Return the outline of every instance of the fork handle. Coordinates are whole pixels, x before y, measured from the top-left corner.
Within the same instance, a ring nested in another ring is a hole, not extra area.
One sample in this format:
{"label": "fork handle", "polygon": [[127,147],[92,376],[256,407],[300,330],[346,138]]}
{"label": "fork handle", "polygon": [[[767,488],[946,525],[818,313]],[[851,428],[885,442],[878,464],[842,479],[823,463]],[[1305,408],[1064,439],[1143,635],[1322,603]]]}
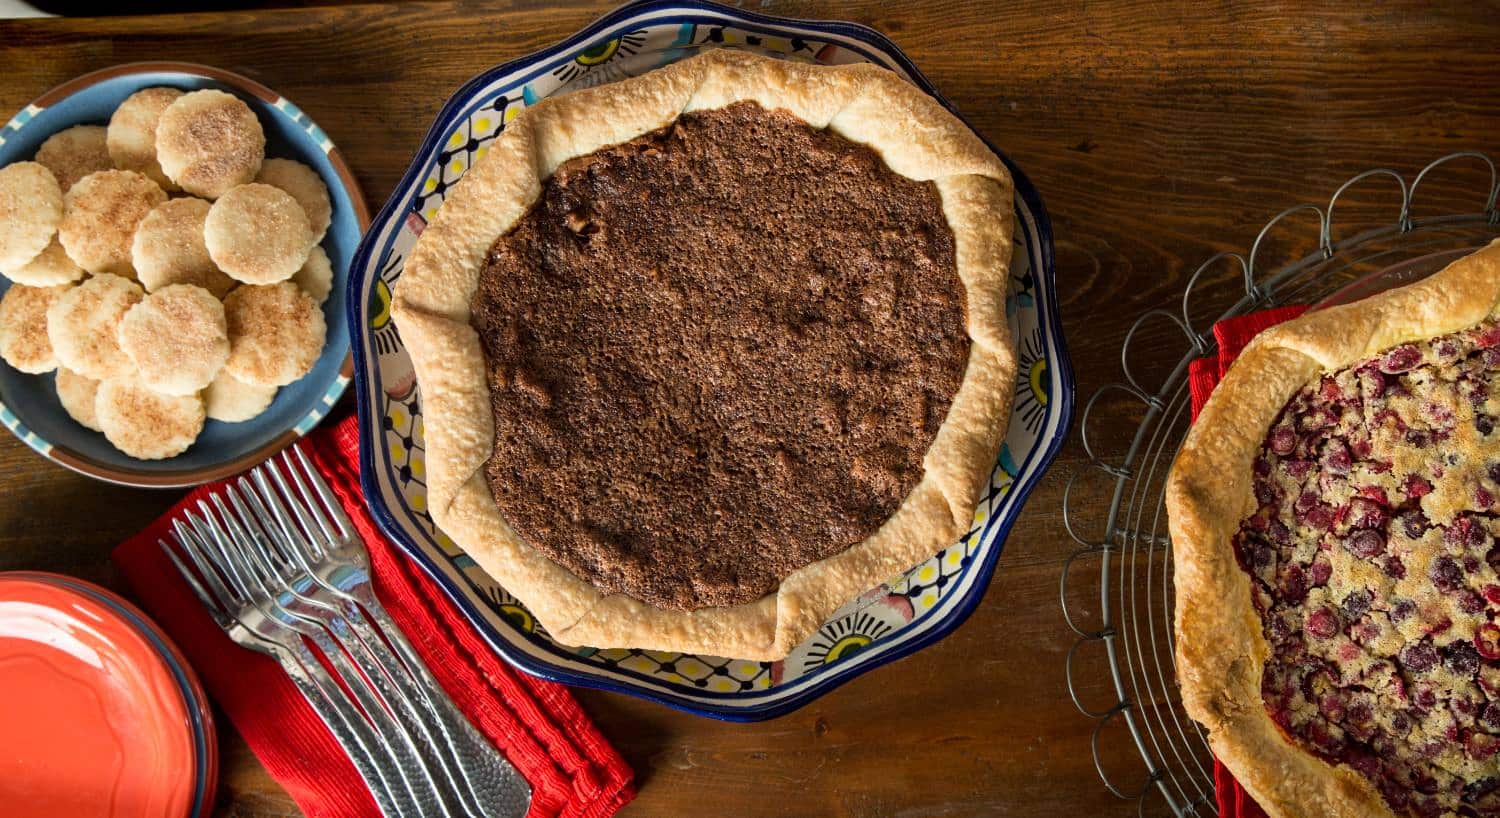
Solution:
{"label": "fork handle", "polygon": [[[531,798],[531,785],[470,723],[439,684],[401,631],[365,585],[353,592],[360,605],[349,605],[351,615],[363,610],[366,616],[352,615],[347,617],[357,630],[369,631],[371,626],[385,635],[420,694],[414,697],[441,731],[452,749],[450,760],[455,763],[476,807],[485,818],[521,818],[527,813]],[[368,635],[377,641],[380,636],[372,632]]]}
{"label": "fork handle", "polygon": [[388,756],[373,752],[373,736],[359,728],[367,726],[356,712],[345,713],[345,708],[353,710],[338,690],[330,691],[314,679],[306,664],[318,662],[303,644],[291,649],[267,643],[268,647],[293,683],[348,755],[352,764],[364,782],[382,815],[392,818],[414,814],[415,805],[403,789],[405,785],[397,771],[389,767]]}

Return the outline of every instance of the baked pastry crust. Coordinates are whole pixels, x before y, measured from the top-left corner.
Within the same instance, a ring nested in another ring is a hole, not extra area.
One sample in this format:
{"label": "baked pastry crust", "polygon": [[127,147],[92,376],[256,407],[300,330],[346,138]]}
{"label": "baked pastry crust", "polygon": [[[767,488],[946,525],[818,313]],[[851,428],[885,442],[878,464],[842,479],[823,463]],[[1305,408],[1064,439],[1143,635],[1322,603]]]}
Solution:
{"label": "baked pastry crust", "polygon": [[[655,649],[769,660],[783,657],[847,600],[957,540],[967,530],[1007,426],[1016,368],[1014,345],[1005,317],[1006,278],[1012,249],[1012,183],[1007,169],[975,135],[936,101],[889,72],[871,65],[828,67],[787,62],[717,49],[625,81],[542,100],[514,119],[455,187],[417,242],[394,291],[393,312],[424,393],[429,510],[438,525],[504,587],[519,598],[555,639],[567,644]],[[686,111],[718,108],[744,99],[791,112],[815,128],[826,128],[878,152],[893,171],[912,179],[935,182],[955,240],[957,271],[965,287],[970,354],[962,383],[924,461],[925,475],[897,511],[867,540],[789,574],[776,592],[751,603],[686,612],[661,609],[624,595],[605,595],[521,540],[499,513],[482,470],[492,450],[493,419],[480,339],[470,324],[470,307],[483,261],[493,242],[521,218],[540,195],[541,182],[563,162],[669,125]]]}
{"label": "baked pastry crust", "polygon": [[1256,510],[1251,467],[1273,422],[1295,393],[1319,374],[1342,369],[1396,345],[1459,331],[1500,313],[1500,244],[1499,240],[1426,279],[1352,303],[1313,312],[1262,332],[1243,350],[1200,413],[1174,463],[1165,493],[1174,550],[1176,597],[1176,664],[1186,712],[1207,728],[1210,747],[1256,801],[1274,818],[1394,816],[1371,782],[1346,764],[1331,764],[1289,741],[1269,716],[1261,690],[1262,674],[1271,649],[1263,635],[1261,618],[1252,604],[1250,579],[1237,561],[1231,541],[1244,519]]}

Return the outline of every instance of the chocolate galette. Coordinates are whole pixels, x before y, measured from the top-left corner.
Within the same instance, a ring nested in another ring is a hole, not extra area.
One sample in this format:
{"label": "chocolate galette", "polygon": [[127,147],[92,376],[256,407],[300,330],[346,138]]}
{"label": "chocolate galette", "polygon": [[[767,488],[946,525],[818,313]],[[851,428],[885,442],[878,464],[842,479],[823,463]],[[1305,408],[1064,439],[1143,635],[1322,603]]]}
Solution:
{"label": "chocolate galette", "polygon": [[1003,310],[1012,231],[1010,178],[1002,163],[963,124],[918,89],[874,66],[824,67],[715,50],[630,80],[545,100],[518,116],[454,188],[410,255],[394,296],[394,312],[423,391],[430,512],[441,527],[563,643],[686,651],[752,658],[780,658],[848,599],[952,543],[969,525],[1006,426],[1016,362]]}

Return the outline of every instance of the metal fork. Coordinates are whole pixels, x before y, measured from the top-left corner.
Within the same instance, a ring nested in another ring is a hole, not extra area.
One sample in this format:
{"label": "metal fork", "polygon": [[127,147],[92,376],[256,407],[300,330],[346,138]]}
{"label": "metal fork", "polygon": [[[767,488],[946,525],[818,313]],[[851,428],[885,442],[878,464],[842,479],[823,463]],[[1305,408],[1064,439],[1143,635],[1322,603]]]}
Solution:
{"label": "metal fork", "polygon": [[353,632],[380,673],[396,688],[396,698],[404,707],[417,706],[404,714],[426,732],[430,724],[441,736],[426,735],[442,751],[438,757],[469,798],[467,804],[484,806],[483,815],[521,818],[530,804],[530,784],[465,720],[372,592],[367,551],[341,505],[298,445],[283,452],[278,463],[268,463],[251,472],[252,492],[243,478],[239,485],[252,497],[252,511],[266,531],[272,531],[288,562],[282,565],[283,579],[299,599],[315,595],[333,604],[319,603],[316,607]]}
{"label": "metal fork", "polygon": [[[417,814],[412,787],[357,708],[345,696],[298,635],[254,613],[243,577],[212,567],[228,563],[203,534],[203,521],[189,512],[187,520],[193,528],[181,521],[174,522],[174,539],[197,571],[188,568],[166,541],[157,542],[214,620],[235,643],[275,659],[348,755],[384,816]],[[208,507],[200,502],[200,512],[210,514]]]}
{"label": "metal fork", "polygon": [[[378,782],[366,777],[374,794],[383,783],[395,813],[380,805],[387,814],[520,818],[530,806],[530,784],[464,719],[373,595],[365,550],[347,515],[299,448],[295,460],[284,452],[280,469],[268,462],[212,498],[214,509],[200,502],[201,515],[188,515],[192,530],[179,524],[178,539],[200,570],[217,582],[222,574],[229,582],[220,595],[234,600],[229,616],[242,628],[270,638],[278,627],[293,636],[282,635],[283,653],[296,653],[309,676],[327,675],[297,635],[308,637],[326,657],[364,712],[354,731],[373,735],[365,756],[385,756],[387,774]],[[202,588],[167,549],[196,592]],[[422,753],[424,745],[434,754],[436,765]],[[211,611],[221,612],[200,592]]]}
{"label": "metal fork", "polygon": [[[248,578],[248,592],[257,612],[310,639],[333,667],[411,784],[419,815],[455,818],[461,813],[451,788],[423,755],[423,748],[409,726],[396,716],[389,693],[382,694],[373,681],[381,673],[356,661],[355,647],[332,637],[324,625],[338,627],[290,602],[285,584],[269,565],[271,542],[233,485],[222,494],[212,497],[218,519],[210,517],[210,536],[229,542],[220,544],[230,569]],[[234,513],[224,503],[226,495]]]}

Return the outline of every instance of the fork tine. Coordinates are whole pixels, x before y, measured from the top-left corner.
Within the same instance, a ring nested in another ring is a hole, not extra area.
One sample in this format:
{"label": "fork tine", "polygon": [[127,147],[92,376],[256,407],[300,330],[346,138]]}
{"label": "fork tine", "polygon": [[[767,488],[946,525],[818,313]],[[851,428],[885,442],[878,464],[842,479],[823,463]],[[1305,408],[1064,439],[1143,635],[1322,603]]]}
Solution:
{"label": "fork tine", "polygon": [[[268,468],[276,485],[298,517],[308,535],[309,545],[317,556],[320,551],[327,550],[340,535],[333,532],[333,525],[288,452],[284,450],[279,457],[282,468]],[[296,486],[294,491],[283,472],[289,473]]]}
{"label": "fork tine", "polygon": [[[173,548],[164,541],[159,539],[158,544],[164,553],[173,564],[180,575],[215,621],[222,626],[228,622],[230,616],[222,601],[211,594],[188,567],[180,559]],[[183,544],[184,549],[189,547]]]}
{"label": "fork tine", "polygon": [[[315,493],[331,517],[333,523],[338,527],[340,536],[351,537],[354,533],[352,523],[331,490],[314,467],[300,445],[294,445],[288,448],[295,452],[300,468],[292,470],[294,478],[303,489],[303,496],[307,497]],[[307,484],[311,484],[312,492],[306,490]],[[305,475],[306,484],[302,481]]]}
{"label": "fork tine", "polygon": [[285,590],[285,581],[272,565],[267,561],[267,555],[259,549],[253,548],[242,548],[239,553],[247,567],[261,587],[274,601],[280,592]]}
{"label": "fork tine", "polygon": [[213,547],[219,556],[218,564],[222,566],[226,547],[224,524],[221,520],[215,517],[214,510],[205,502],[201,500],[198,503],[198,515],[189,510],[185,515],[200,543],[206,550],[209,545]]}
{"label": "fork tine", "polygon": [[227,588],[233,591],[232,598],[237,605],[243,605],[249,600],[250,594],[248,586],[237,572],[233,571],[229,563],[227,537],[223,521],[215,517],[212,509],[201,500],[199,506],[200,515],[189,511],[184,515],[194,531],[198,545],[208,562],[218,568],[218,574],[224,578]]}
{"label": "fork tine", "polygon": [[258,487],[241,478],[239,490],[233,499],[242,514],[249,514],[247,522],[262,532],[274,548],[274,559],[270,560],[273,566],[278,568],[278,575],[297,572],[299,564],[295,557],[299,550],[298,541],[302,539],[289,515],[285,515],[284,510],[277,510],[274,496],[269,496]]}
{"label": "fork tine", "polygon": [[243,592],[242,600],[247,602],[254,597],[256,588],[260,586],[244,561],[241,549],[232,546],[232,540],[248,542],[250,537],[237,538],[236,535],[244,531],[238,525],[238,521],[224,508],[217,494],[213,498],[222,517],[220,522],[226,527],[222,529],[215,527],[210,528],[223,561],[222,565]]}
{"label": "fork tine", "polygon": [[[245,544],[245,550],[253,549],[261,552],[272,566],[285,565],[278,543],[271,532],[257,524],[256,519],[247,506],[244,495],[249,492],[234,484],[230,484],[223,493],[234,508],[235,514],[229,514],[234,530],[230,533],[234,539]],[[222,507],[223,501],[217,495],[214,500]],[[228,514],[228,509],[223,509],[224,513]],[[274,556],[270,551],[275,550]]]}
{"label": "fork tine", "polygon": [[217,541],[217,531],[211,519],[201,518],[191,511],[184,512],[184,520],[173,522],[180,541],[205,580],[232,605],[239,606],[249,597],[244,587],[233,573],[229,571],[222,555],[222,543]]}
{"label": "fork tine", "polygon": [[[317,577],[312,562],[324,559],[333,546],[333,540],[318,540],[314,533],[309,536],[291,541],[288,545],[288,555],[297,569],[311,577]],[[305,495],[300,496],[288,493],[286,504],[295,510],[302,522],[303,527],[312,532],[313,528],[304,509],[314,503]],[[316,524],[321,527],[324,534],[331,537],[326,526],[321,521]],[[285,482],[281,482],[281,488],[284,493],[289,490]],[[270,486],[264,486],[266,493],[272,492]]]}
{"label": "fork tine", "polygon": [[273,517],[283,536],[282,546],[288,556],[301,550],[305,543],[317,537],[316,531],[300,508],[301,504],[292,501],[289,505],[298,509],[297,516],[305,533],[298,528],[298,520],[293,520],[293,513],[266,475],[266,471],[276,472],[274,466],[263,466],[250,473],[256,490],[250,493],[258,511],[262,513],[261,524],[266,525],[266,516]]}

